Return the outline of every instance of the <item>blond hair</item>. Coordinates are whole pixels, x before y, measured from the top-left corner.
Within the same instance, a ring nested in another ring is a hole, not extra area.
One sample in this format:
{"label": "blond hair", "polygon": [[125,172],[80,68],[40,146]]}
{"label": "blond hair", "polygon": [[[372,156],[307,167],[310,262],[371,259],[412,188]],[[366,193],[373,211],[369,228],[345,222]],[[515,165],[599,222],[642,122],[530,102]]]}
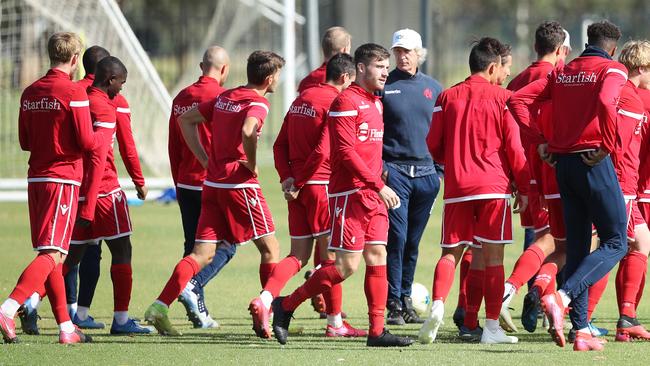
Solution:
{"label": "blond hair", "polygon": [[619,56],[619,62],[623,64],[627,68],[630,73],[641,67],[650,67],[650,41],[646,40],[634,40],[626,43],[624,45]]}
{"label": "blond hair", "polygon": [[77,34],[70,32],[58,32],[51,36],[48,42],[48,54],[52,65],[64,64],[69,62],[75,54],[77,55],[81,53],[83,47],[81,39]]}
{"label": "blond hair", "polygon": [[327,59],[331,58],[349,45],[351,41],[351,37],[345,28],[339,26],[335,26],[327,29],[322,39],[321,44],[322,50],[325,57]]}

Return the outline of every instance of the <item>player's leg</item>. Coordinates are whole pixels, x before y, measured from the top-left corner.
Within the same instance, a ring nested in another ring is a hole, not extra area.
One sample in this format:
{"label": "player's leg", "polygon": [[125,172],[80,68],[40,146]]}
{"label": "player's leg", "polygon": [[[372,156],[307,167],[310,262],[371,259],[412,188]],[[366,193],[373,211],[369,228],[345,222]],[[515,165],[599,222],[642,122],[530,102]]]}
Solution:
{"label": "player's leg", "polygon": [[472,260],[473,252],[471,247],[467,247],[461,259],[459,267],[459,291],[457,305],[453,315],[453,320],[456,326],[460,329],[463,325],[466,312],[467,300],[467,278]]}
{"label": "player's leg", "polygon": [[77,311],[77,296],[78,286],[77,281],[79,273],[79,269],[80,265],[78,264],[70,268],[69,268],[67,273],[64,277],[64,281],[66,293],[66,299],[68,311],[72,319]]}
{"label": "player's leg", "polygon": [[440,181],[436,173],[422,177],[413,178],[411,181],[414,188],[409,202],[408,215],[408,228],[403,257],[401,291],[403,311],[403,316],[406,323],[423,323],[425,319],[421,319],[413,308],[411,297],[411,290],[414,280],[414,276],[418,258],[420,242],[428,221],[437,195],[440,187]]}
{"label": "player's leg", "polygon": [[101,249],[101,241],[87,247],[82,260],[79,266],[79,282],[78,305],[76,317],[72,319],[78,327],[85,328],[79,324],[83,322],[87,328],[99,327],[103,328],[104,324],[99,322],[95,322],[93,318],[89,315],[89,311],[100,275]]}
{"label": "player's leg", "polygon": [[472,254],[470,263],[465,280],[466,300],[466,304],[463,322],[459,327],[459,338],[464,341],[471,342],[476,342],[480,341],[482,334],[482,328],[479,326],[478,315],[484,296],[484,284],[485,268],[482,249],[480,243],[476,242],[471,249]]}
{"label": "player's leg", "polygon": [[196,232],[201,210],[201,195],[202,191],[191,190],[177,187],[176,190],[177,200],[181,214],[181,218],[184,236],[184,246],[183,257],[189,255],[193,249],[196,236]]}

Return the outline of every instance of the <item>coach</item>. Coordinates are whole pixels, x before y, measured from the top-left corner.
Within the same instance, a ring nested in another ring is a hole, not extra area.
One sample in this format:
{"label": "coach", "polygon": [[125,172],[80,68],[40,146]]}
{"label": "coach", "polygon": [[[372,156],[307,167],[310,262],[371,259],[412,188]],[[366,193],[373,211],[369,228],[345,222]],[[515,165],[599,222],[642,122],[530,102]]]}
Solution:
{"label": "coach", "polygon": [[437,169],[443,170],[435,165],[431,157],[425,140],[429,129],[435,101],[442,90],[441,84],[418,70],[418,66],[424,62],[427,50],[422,47],[421,37],[415,30],[403,29],[394,33],[391,48],[396,61],[396,67],[388,76],[383,97],[384,115],[383,157],[384,163],[383,179],[400,197],[401,205],[389,212],[390,223],[387,249],[388,253],[387,262],[389,293],[387,302],[388,314],[387,324],[423,323],[413,309],[410,296],[418,255],[418,247],[440,185]]}

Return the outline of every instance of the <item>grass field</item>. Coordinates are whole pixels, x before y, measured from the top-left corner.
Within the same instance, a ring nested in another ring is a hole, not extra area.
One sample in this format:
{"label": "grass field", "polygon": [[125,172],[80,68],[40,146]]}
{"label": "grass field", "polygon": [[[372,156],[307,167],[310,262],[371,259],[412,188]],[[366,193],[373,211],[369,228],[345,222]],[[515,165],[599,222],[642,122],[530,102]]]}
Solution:
{"label": "grass field", "polygon": [[[346,364],[377,365],[387,364],[452,365],[498,364],[503,365],[536,364],[648,364],[643,354],[650,351],[650,343],[616,344],[611,336],[605,352],[580,354],[556,347],[542,329],[533,334],[519,333],[520,344],[508,346],[489,346],[459,343],[455,339],[456,331],[451,318],[457,295],[455,283],[447,305],[447,319],[435,344],[426,346],[417,344],[407,349],[368,349],[362,339],[324,339],[324,320],[319,320],[307,303],[297,310],[292,326],[304,326],[304,335],[290,337],[288,345],[282,347],[274,340],[264,341],[253,336],[247,304],[259,291],[258,271],[259,255],[252,244],[240,248],[231,262],[206,289],[207,303],[213,317],[220,322],[222,328],[215,330],[194,330],[185,318],[183,307],[176,302],[169,311],[173,322],[185,335],[177,338],[157,336],[121,337],[108,335],[108,330],[90,332],[96,343],[87,345],[63,346],[55,344],[57,329],[47,302],[40,307],[42,336],[19,336],[22,344],[0,346],[0,364],[66,364],[71,365],[94,364],[117,365],[163,364],[230,364],[249,365],[253,364],[318,365]],[[130,313],[142,319],[144,310],[155,299],[182,253],[182,230],[177,206],[149,202],[142,206],[131,208],[134,230],[133,240],[134,284]],[[30,244],[26,204],[0,203],[0,298],[4,299],[12,289],[22,269],[34,257]],[[435,263],[439,256],[440,206],[438,202],[422,241],[416,281],[430,287]],[[274,217],[284,256],[289,248],[286,220],[286,207],[281,198],[273,169],[266,166],[262,183]],[[343,305],[352,324],[367,327],[365,298],[363,292],[363,269],[344,283]],[[102,275],[90,314],[109,325],[112,315],[112,290],[109,273],[110,254],[106,248],[102,265]],[[614,288],[611,282],[596,313],[598,324],[613,331],[617,317]],[[521,249],[521,230],[517,229],[517,244],[508,247],[506,269],[508,275]],[[394,333],[416,336],[419,326],[392,327]],[[283,293],[287,293],[302,282],[302,271],[288,284]],[[648,307],[642,303],[640,314],[641,321],[648,322]],[[523,294],[512,302],[517,315],[520,311]]]}

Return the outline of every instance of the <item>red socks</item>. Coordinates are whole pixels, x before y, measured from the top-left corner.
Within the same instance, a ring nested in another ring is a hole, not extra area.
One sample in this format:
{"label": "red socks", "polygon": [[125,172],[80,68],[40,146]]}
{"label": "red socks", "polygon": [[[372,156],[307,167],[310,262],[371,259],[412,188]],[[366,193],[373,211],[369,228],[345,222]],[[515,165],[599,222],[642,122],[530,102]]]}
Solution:
{"label": "red socks", "polygon": [[602,296],[606,288],[608,282],[609,272],[600,280],[592,285],[588,290],[588,319],[591,320],[591,316]]}
{"label": "red socks", "polygon": [[[301,268],[300,261],[294,256],[287,256],[274,267],[270,276],[267,280],[263,290],[268,291],[275,297],[277,297],[286,284],[295,274],[299,272]],[[260,274],[262,273],[262,269],[260,265]]]}
{"label": "red socks", "polygon": [[295,310],[301,303],[315,295],[325,292],[337,284],[344,280],[334,265],[330,266],[322,267],[313,274],[303,285],[298,288],[290,295],[285,298],[282,303],[283,308],[289,311]]}
{"label": "red socks", "polygon": [[114,306],[114,311],[128,311],[132,289],[132,269],[131,264],[112,264],[110,269],[113,286]]}
{"label": "red socks", "polygon": [[435,269],[434,276],[432,294],[432,301],[439,300],[445,301],[448,295],[454,280],[455,265],[455,261],[443,257],[438,262]]}
{"label": "red socks", "polygon": [[532,287],[537,287],[539,290],[540,297],[546,294],[548,288],[550,288],[553,293],[555,290],[555,281],[557,274],[558,269],[555,263],[550,262],[543,264],[536,276]]}
{"label": "red socks", "polygon": [[634,318],[636,317],[637,296],[640,291],[640,286],[643,281],[647,264],[647,256],[640,252],[636,251],[631,251],[625,256],[626,260],[621,261],[617,275],[616,284],[617,295],[619,311],[620,315],[623,315]]}
{"label": "red socks", "polygon": [[485,271],[473,269],[469,269],[466,280],[467,298],[466,309],[464,321],[464,326],[471,330],[478,328],[478,312],[480,309],[484,293],[484,281]]}
{"label": "red socks", "polygon": [[512,273],[507,281],[518,289],[538,272],[545,259],[543,251],[537,245],[532,245],[520,256],[516,263]]}
{"label": "red socks", "polygon": [[263,288],[265,288],[268,281],[277,263],[260,263],[259,270],[259,276],[262,289]]}
{"label": "red socks", "polygon": [[368,306],[369,326],[369,337],[378,337],[383,333],[384,325],[384,315],[388,292],[388,287],[386,265],[371,266],[367,265],[366,268],[364,288]]}
{"label": "red socks", "polygon": [[[324,299],[326,307],[326,311],[328,315],[336,315],[342,312],[342,284],[338,283],[332,286],[329,291],[324,291],[322,295]],[[330,266],[334,266],[334,261],[330,260],[322,262],[322,267]]]}
{"label": "red socks", "polygon": [[67,308],[66,294],[64,281],[62,273],[62,266],[60,263],[51,271],[45,282],[45,287],[46,291],[49,296],[49,300],[51,305],[52,311],[56,320],[57,324],[62,324],[63,322],[70,321],[69,314]]}
{"label": "red socks", "polygon": [[[22,305],[28,297],[38,290],[41,291],[46,280],[55,267],[55,261],[50,255],[44,254],[38,254],[34,260],[25,268],[18,281],[16,286],[9,297]],[[63,302],[65,303],[65,289],[63,293],[64,298]]]}
{"label": "red socks", "polygon": [[467,276],[470,269],[470,265],[472,260],[472,249],[466,249],[463,255],[460,263],[459,292],[457,308],[466,309],[467,303]]}
{"label": "red socks", "polygon": [[170,278],[158,298],[158,300],[168,306],[179,296],[189,280],[200,271],[200,265],[190,256],[186,256],[177,264]]}
{"label": "red socks", "polygon": [[485,267],[484,286],[486,317],[488,319],[495,320],[499,319],[502,302],[502,298],[504,291],[504,278],[505,280],[504,265],[494,266]]}

